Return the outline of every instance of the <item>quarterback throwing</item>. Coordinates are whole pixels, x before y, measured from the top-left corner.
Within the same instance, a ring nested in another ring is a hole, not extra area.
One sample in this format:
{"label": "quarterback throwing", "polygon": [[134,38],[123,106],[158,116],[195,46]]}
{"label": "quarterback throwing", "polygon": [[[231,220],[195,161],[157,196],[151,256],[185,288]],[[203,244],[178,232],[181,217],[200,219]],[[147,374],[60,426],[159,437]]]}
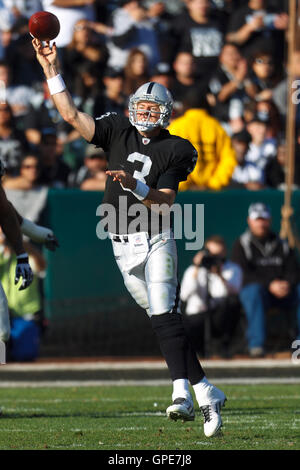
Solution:
{"label": "quarterback throwing", "polygon": [[[34,39],[33,44],[37,58],[43,68],[53,100],[63,119],[73,126],[88,142],[103,148],[109,156],[108,176],[103,203],[110,203],[115,209],[117,219],[113,230],[109,232],[116,261],[122,274],[126,287],[137,303],[147,311],[152,326],[167,364],[173,384],[172,403],[166,410],[169,419],[194,420],[195,416],[193,401],[189,386],[193,387],[198,404],[204,416],[204,432],[207,437],[215,435],[222,425],[220,410],[226,399],[225,394],[209,382],[186,336],[179,307],[179,285],[177,277],[177,258],[176,243],[171,229],[159,224],[152,231],[151,216],[154,208],[164,205],[170,207],[174,203],[179,183],[185,180],[194,167],[197,155],[195,149],[187,140],[172,135],[166,130],[171,116],[173,103],[170,92],[163,86],[154,82],[147,83],[141,86],[129,100],[129,118],[112,113],[95,118],[77,109],[58,70],[57,53],[55,43],[51,49],[48,42],[45,47],[39,40]],[[133,213],[130,208],[137,204],[146,207],[147,218],[140,220],[139,228],[132,229]],[[120,198],[127,198],[127,211],[123,211],[120,204]]]}

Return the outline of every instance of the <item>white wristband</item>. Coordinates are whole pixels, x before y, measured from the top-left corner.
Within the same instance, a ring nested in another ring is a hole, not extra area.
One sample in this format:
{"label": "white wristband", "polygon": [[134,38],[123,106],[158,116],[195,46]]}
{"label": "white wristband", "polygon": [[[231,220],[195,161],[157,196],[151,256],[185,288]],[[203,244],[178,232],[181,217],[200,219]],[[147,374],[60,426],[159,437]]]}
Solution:
{"label": "white wristband", "polygon": [[49,229],[44,227],[39,226],[27,219],[23,218],[22,224],[21,225],[21,229],[22,233],[26,235],[34,241],[39,243],[43,243],[47,240],[49,236],[53,236],[53,232]]}
{"label": "white wristband", "polygon": [[50,94],[53,95],[61,92],[65,90],[66,88],[65,82],[60,74],[57,75],[47,80],[47,82]]}
{"label": "white wristband", "polygon": [[150,190],[149,186],[139,180],[137,180],[136,188],[135,189],[131,191],[135,196],[136,198],[140,200],[144,200],[147,196]]}

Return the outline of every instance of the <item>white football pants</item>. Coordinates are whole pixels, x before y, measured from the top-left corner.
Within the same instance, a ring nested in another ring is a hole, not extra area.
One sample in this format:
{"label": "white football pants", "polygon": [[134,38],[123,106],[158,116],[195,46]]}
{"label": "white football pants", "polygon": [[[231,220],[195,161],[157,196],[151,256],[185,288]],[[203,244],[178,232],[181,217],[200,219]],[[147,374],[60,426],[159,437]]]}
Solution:
{"label": "white football pants", "polygon": [[6,341],[9,339],[10,335],[10,326],[9,313],[7,299],[1,283],[0,284],[0,341]]}
{"label": "white football pants", "polygon": [[[175,240],[170,232],[166,232],[155,236],[149,239],[147,234],[143,233],[124,235],[116,235],[110,234],[115,258],[124,280],[125,285],[131,295],[140,306],[146,310],[149,316],[162,314],[174,311],[179,311],[178,304],[179,298],[177,274],[177,252]],[[140,238],[144,238],[144,249],[142,246],[143,242]],[[139,250],[134,250],[137,245]]]}

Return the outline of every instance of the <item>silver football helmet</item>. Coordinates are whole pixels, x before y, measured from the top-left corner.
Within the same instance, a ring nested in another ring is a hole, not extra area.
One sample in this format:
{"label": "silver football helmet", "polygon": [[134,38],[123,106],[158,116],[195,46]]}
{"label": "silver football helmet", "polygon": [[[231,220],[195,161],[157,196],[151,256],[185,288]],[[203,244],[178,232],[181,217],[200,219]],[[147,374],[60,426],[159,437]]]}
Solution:
{"label": "silver football helmet", "polygon": [[[160,84],[155,82],[148,82],[139,87],[135,93],[130,97],[129,104],[129,119],[131,124],[141,131],[144,132],[150,131],[158,127],[165,128],[168,126],[173,108],[173,99],[171,94],[167,88]],[[142,101],[148,101],[159,105],[160,110],[158,113],[158,118],[156,122],[150,122],[150,115],[154,112],[147,111],[143,111],[143,114],[149,113],[144,121],[138,121],[137,112],[137,104]]]}

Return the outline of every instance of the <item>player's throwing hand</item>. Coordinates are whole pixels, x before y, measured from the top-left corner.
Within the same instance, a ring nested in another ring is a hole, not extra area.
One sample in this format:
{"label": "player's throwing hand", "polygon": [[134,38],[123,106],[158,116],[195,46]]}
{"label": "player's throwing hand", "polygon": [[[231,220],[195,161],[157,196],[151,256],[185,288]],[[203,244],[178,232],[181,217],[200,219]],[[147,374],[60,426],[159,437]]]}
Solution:
{"label": "player's throwing hand", "polygon": [[33,46],[35,50],[37,59],[45,72],[53,65],[54,65],[58,66],[57,49],[56,45],[54,42],[51,48],[50,45],[50,41],[47,41],[45,47],[41,41],[35,38],[32,41]]}

